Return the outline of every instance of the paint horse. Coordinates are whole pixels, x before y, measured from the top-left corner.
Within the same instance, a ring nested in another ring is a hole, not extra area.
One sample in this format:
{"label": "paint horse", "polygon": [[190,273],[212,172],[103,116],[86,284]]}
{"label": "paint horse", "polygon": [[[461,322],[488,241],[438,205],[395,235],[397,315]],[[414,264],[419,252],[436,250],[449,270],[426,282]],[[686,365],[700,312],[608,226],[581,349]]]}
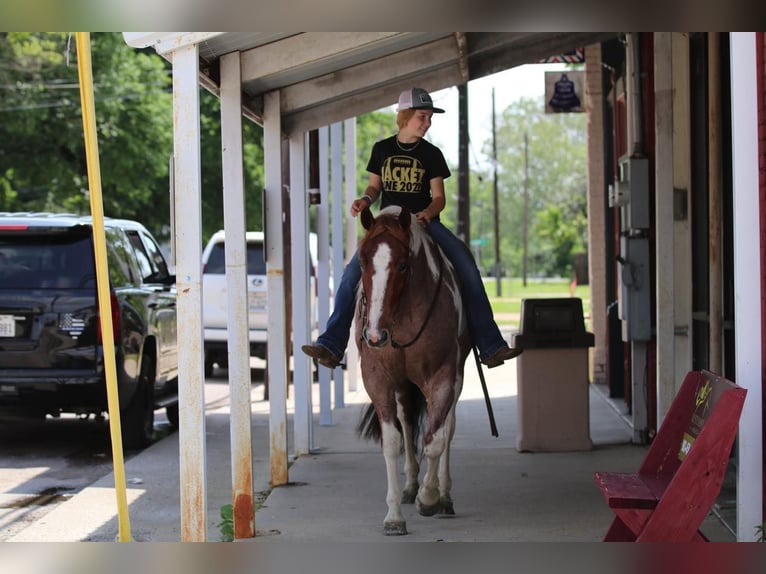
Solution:
{"label": "paint horse", "polygon": [[[387,514],[384,520],[384,535],[407,535],[406,522],[401,510],[401,503],[415,503],[420,515],[455,515],[451,495],[450,446],[455,430],[455,408],[463,386],[464,364],[472,345],[457,277],[451,264],[433,239],[408,210],[393,205],[380,211],[376,219],[367,208],[360,215],[366,232],[358,248],[362,277],[357,296],[356,339],[360,354],[363,382],[371,401],[357,427],[361,436],[381,441],[387,475]],[[419,486],[418,441],[421,429],[427,466],[423,481]],[[397,467],[403,441],[405,488],[400,487]]]}

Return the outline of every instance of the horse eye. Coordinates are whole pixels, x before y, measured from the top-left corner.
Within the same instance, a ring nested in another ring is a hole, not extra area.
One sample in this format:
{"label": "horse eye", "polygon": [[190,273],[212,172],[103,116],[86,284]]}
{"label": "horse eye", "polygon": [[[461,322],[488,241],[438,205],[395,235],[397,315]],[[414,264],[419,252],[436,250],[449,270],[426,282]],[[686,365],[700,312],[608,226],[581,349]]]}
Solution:
{"label": "horse eye", "polygon": [[401,262],[398,267],[398,271],[401,273],[405,273],[408,269],[408,264],[405,262]]}

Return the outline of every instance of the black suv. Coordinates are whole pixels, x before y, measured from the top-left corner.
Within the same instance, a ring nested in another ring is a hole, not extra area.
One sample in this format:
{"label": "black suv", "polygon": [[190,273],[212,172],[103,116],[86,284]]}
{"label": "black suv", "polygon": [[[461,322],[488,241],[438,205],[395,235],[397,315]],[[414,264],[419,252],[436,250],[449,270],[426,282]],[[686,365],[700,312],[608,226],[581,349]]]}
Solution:
{"label": "black suv", "polygon": [[[103,347],[99,320],[92,222],[90,217],[65,214],[35,213],[0,213],[0,418],[41,418],[67,413],[102,416],[108,411]],[[110,288],[118,389],[123,445],[129,449],[143,448],[152,440],[155,409],[164,407],[171,424],[178,425],[178,374],[175,276],[170,272],[158,244],[144,226],[134,221],[106,218],[104,222]]]}

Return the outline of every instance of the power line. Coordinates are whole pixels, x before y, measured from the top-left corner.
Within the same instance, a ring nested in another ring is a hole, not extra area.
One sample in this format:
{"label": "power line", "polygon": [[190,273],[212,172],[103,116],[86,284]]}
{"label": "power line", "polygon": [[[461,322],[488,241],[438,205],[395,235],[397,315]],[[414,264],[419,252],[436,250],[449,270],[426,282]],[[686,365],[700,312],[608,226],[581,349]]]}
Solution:
{"label": "power line", "polygon": [[[35,109],[43,109],[61,107],[66,107],[79,106],[79,100],[59,100],[57,101],[47,101],[25,104],[5,106],[0,106],[0,112],[25,111]],[[148,92],[140,94],[133,94],[118,96],[104,96],[95,99],[96,102],[120,101],[125,100],[133,100],[166,92],[156,91],[158,92]]]}

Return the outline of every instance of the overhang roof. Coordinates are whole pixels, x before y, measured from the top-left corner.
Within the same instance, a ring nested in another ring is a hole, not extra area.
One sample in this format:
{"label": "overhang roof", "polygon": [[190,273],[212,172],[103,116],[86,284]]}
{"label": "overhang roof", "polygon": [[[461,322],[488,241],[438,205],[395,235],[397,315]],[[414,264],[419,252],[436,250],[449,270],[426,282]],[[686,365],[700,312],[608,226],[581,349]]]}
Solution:
{"label": "overhang roof", "polygon": [[201,84],[217,95],[220,88],[219,60],[224,54],[239,51],[241,55],[243,113],[261,124],[264,93],[281,89],[282,125],[285,133],[308,131],[391,105],[402,91],[414,85],[435,91],[458,85],[520,65],[534,62],[616,37],[616,32],[323,32],[282,33],[277,32],[227,32],[223,33],[124,33],[126,42],[133,47],[153,47],[168,58],[172,50],[184,45],[197,44],[199,48]]}

